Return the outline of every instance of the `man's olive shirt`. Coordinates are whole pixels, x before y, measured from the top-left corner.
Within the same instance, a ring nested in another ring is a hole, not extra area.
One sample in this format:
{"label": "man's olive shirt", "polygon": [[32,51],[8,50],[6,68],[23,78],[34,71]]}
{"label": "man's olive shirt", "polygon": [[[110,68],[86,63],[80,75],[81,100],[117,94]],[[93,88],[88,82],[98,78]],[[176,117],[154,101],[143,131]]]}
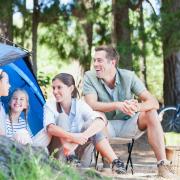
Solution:
{"label": "man's olive shirt", "polygon": [[[115,86],[113,92],[113,96],[110,94],[104,81],[96,76],[96,74],[95,70],[88,71],[85,73],[83,87],[83,93],[84,95],[93,94],[97,95],[99,103],[100,102],[111,102],[122,101],[132,99],[134,98],[134,95],[138,96],[146,89],[143,83],[142,82],[136,75],[133,71],[122,69],[117,68],[115,79]],[[118,110],[114,111],[105,113],[108,120],[126,120],[130,118],[131,117],[127,115]]]}

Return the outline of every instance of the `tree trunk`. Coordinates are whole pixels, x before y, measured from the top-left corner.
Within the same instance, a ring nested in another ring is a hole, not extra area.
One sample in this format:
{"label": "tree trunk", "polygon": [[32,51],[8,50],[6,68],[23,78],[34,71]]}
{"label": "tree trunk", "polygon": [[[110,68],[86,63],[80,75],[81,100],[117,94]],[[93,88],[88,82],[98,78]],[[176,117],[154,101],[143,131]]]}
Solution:
{"label": "tree trunk", "polygon": [[8,7],[9,11],[8,10],[9,14],[8,12],[7,28],[7,35],[9,40],[12,41],[13,41],[13,4],[12,0],[10,0],[9,3],[9,9]]}
{"label": "tree trunk", "polygon": [[24,45],[26,37],[25,34],[27,30],[26,20],[27,22],[26,18],[27,20],[26,11],[26,0],[25,0],[22,2],[23,6],[22,4],[23,8],[23,11],[21,12],[23,15],[23,21],[21,31],[22,31],[21,36],[21,46],[23,46],[24,48],[25,44]]}
{"label": "tree trunk", "polygon": [[33,70],[36,76],[37,72],[37,33],[39,21],[39,12],[40,14],[39,9],[38,0],[33,0],[33,8],[32,23],[32,58],[33,66]]}
{"label": "tree trunk", "polygon": [[164,101],[165,105],[175,105],[180,103],[180,50],[179,52],[175,52],[168,56],[169,57],[164,58]]}
{"label": "tree trunk", "polygon": [[86,59],[86,63],[85,61],[83,64],[84,71],[86,71],[90,69],[91,59],[91,51],[92,47],[93,31],[93,23],[91,22],[87,22],[84,26],[84,28],[86,35],[88,46],[88,52],[85,59]]}
{"label": "tree trunk", "polygon": [[114,45],[115,43],[120,54],[120,65],[122,68],[131,69],[132,69],[132,62],[131,45],[130,34],[129,15],[128,11],[129,9],[128,4],[128,0],[113,0],[112,3],[113,20],[114,26],[112,34],[112,42]]}
{"label": "tree trunk", "polygon": [[[180,50],[180,46],[179,44],[177,48],[177,45],[180,38],[178,35],[180,27],[179,20],[175,19],[177,18],[176,13],[179,13],[180,5],[180,1],[178,0],[169,1],[163,0],[162,3],[162,17],[163,45],[164,65],[164,87],[163,85],[164,91],[164,101],[165,105],[175,105],[179,103],[180,103]],[[170,17],[171,19],[167,18]]]}
{"label": "tree trunk", "polygon": [[0,34],[1,34],[6,38],[11,41],[13,41],[13,27],[12,29],[13,23],[13,1],[11,0],[7,1],[2,1],[0,4],[0,10],[1,8],[0,17],[1,15],[0,20]]}

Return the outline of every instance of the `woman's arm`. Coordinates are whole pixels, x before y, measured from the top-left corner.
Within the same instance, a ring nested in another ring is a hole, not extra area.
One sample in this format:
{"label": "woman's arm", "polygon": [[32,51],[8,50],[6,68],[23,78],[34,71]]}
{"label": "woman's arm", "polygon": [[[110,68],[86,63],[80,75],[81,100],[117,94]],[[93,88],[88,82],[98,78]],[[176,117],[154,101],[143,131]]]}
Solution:
{"label": "woman's arm", "polygon": [[86,141],[87,143],[88,138],[87,138],[84,136],[82,136],[82,133],[71,133],[66,131],[60,127],[53,124],[49,124],[51,125],[48,125],[47,130],[49,134],[57,137],[62,138],[68,141],[69,142],[75,143],[77,144],[81,144],[81,145],[85,143]]}
{"label": "woman's arm", "polygon": [[72,135],[73,134],[66,131],[62,128],[56,125],[52,124],[50,124],[49,126],[48,124],[47,130],[49,134],[57,137],[66,139],[71,140],[73,139]]}
{"label": "woman's arm", "polygon": [[90,138],[91,137],[102,130],[104,129],[102,128],[104,128],[106,124],[106,120],[105,120],[101,118],[96,118],[90,125],[87,129],[87,130],[84,131],[83,134],[85,137]]}
{"label": "woman's arm", "polygon": [[85,130],[82,134],[88,138],[92,137],[94,135],[102,130],[107,124],[107,120],[104,114],[100,112],[94,111],[93,110],[87,103],[83,101],[79,101],[78,106],[80,107],[78,111],[81,115],[81,116],[84,121],[83,129],[85,129]]}

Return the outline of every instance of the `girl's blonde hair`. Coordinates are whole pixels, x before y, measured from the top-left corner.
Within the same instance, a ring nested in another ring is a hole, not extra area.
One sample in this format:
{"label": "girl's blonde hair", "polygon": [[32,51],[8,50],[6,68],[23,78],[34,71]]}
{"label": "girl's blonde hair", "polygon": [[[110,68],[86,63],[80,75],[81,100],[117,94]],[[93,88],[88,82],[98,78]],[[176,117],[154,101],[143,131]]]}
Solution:
{"label": "girl's blonde hair", "polygon": [[27,129],[28,119],[27,121],[28,117],[29,103],[29,97],[27,92],[23,89],[17,88],[13,93],[9,102],[9,111],[8,112],[11,125],[13,131],[12,119],[11,116],[11,106],[10,106],[14,95],[16,92],[20,92],[24,94],[26,98],[27,108],[23,109],[22,113],[23,111],[24,115],[24,118],[26,123],[26,127]]}

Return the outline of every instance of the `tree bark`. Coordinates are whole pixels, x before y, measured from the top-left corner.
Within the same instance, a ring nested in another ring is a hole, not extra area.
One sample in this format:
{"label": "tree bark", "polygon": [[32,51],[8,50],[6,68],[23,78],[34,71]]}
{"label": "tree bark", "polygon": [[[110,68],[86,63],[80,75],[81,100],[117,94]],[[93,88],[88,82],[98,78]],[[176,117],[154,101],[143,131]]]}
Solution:
{"label": "tree bark", "polygon": [[93,31],[93,24],[91,21],[90,23],[86,22],[86,25],[85,23],[84,28],[87,40],[88,46],[88,52],[85,59],[86,59],[86,63],[85,61],[83,64],[84,71],[86,71],[90,69],[91,59],[91,51],[92,47]]}
{"label": "tree bark", "polygon": [[8,13],[9,11],[8,16],[7,27],[7,31],[8,39],[11,41],[13,41],[13,4],[12,0],[10,0],[9,3],[9,9]]}
{"label": "tree bark", "polygon": [[164,104],[167,105],[176,105],[180,103],[180,50],[179,52],[175,52],[170,55],[169,56],[164,58],[164,87],[163,85],[164,93]]}
{"label": "tree bark", "polygon": [[37,35],[39,20],[39,15],[40,11],[38,3],[38,0],[33,0],[33,8],[32,23],[32,58],[33,66],[33,70],[36,76],[37,72]]}
{"label": "tree bark", "polygon": [[114,26],[112,34],[113,35],[112,40],[112,42],[114,45],[115,43],[120,54],[120,61],[119,65],[123,68],[130,69],[131,71],[132,67],[132,62],[131,45],[130,34],[131,36],[129,21],[129,15],[128,11],[129,9],[128,5],[128,0],[113,0],[112,2],[112,6],[113,20]]}
{"label": "tree bark", "polygon": [[[163,37],[163,45],[164,65],[164,82],[163,86],[164,94],[164,104],[167,105],[175,105],[180,103],[180,50],[180,46],[179,44],[177,48],[177,45],[180,37],[178,37],[179,30],[180,29],[176,27],[180,25],[177,21],[176,16],[173,16],[174,13],[179,13],[180,6],[180,2],[179,0],[175,0],[169,1],[163,0],[162,3],[162,26],[163,34],[162,39]],[[171,16],[171,21],[170,23],[168,17]]]}

